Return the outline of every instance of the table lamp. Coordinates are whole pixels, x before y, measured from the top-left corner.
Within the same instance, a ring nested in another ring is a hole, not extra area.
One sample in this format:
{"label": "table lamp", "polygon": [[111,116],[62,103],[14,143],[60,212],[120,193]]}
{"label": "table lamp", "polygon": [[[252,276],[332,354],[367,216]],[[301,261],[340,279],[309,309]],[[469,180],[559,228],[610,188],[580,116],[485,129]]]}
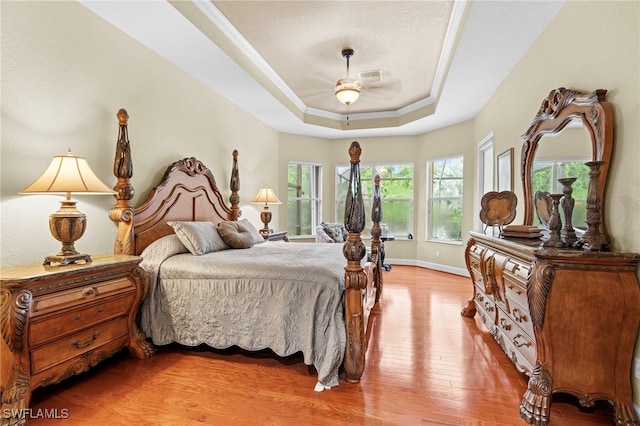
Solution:
{"label": "table lamp", "polygon": [[274,193],[272,189],[268,186],[263,186],[259,191],[252,201],[252,203],[256,203],[259,204],[264,203],[264,207],[261,213],[261,219],[264,225],[259,231],[262,236],[266,240],[273,230],[269,228],[269,224],[272,218],[272,215],[269,209],[268,204],[281,204],[281,203]]}
{"label": "table lamp", "polygon": [[54,262],[66,265],[82,261],[86,263],[92,262],[90,255],[77,253],[73,243],[80,239],[86,230],[86,215],[76,209],[76,201],[71,199],[71,193],[80,193],[89,195],[104,194],[115,194],[115,192],[102,183],[92,170],[84,158],[73,155],[70,148],[66,155],[55,155],[49,166],[37,180],[18,193],[23,194],[66,194],[66,198],[60,202],[60,210],[50,215],[49,225],[52,236],[63,244],[59,254],[46,257],[43,264],[50,265]]}

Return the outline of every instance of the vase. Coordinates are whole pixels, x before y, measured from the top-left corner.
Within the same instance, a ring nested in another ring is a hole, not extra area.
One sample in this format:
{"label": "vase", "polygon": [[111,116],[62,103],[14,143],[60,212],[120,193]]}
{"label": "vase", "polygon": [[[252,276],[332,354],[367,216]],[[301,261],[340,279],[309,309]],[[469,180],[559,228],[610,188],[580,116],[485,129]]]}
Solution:
{"label": "vase", "polygon": [[564,245],[561,237],[561,233],[562,223],[559,212],[559,206],[560,200],[563,196],[563,194],[549,194],[549,196],[552,200],[552,207],[551,216],[549,220],[549,230],[550,232],[549,239],[543,243],[543,246],[548,247],[563,247]]}
{"label": "vase", "polygon": [[563,196],[560,202],[560,204],[564,213],[564,225],[561,230],[561,238],[564,244],[571,247],[578,239],[572,224],[572,217],[575,201],[572,197],[573,190],[572,185],[576,180],[578,178],[572,177],[562,178],[557,181],[563,186],[562,190]]}

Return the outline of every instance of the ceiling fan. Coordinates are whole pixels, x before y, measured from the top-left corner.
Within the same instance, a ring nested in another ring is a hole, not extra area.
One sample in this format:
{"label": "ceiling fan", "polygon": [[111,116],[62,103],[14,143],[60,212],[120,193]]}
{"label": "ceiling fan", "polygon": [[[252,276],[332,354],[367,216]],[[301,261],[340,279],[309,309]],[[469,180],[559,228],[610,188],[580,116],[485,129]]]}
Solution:
{"label": "ceiling fan", "polygon": [[334,94],[339,101],[348,107],[352,104],[357,101],[361,94],[366,92],[367,94],[382,91],[387,92],[387,94],[395,92],[398,88],[400,82],[386,81],[383,83],[383,74],[382,70],[375,70],[360,72],[357,79],[350,77],[350,59],[354,54],[354,50],[350,48],[345,48],[341,52],[346,61],[347,74],[345,78],[338,79],[334,89]]}
{"label": "ceiling fan", "polygon": [[354,102],[359,98],[362,86],[359,80],[349,77],[349,68],[350,58],[354,55],[354,50],[348,48],[342,50],[342,55],[346,60],[347,77],[338,80],[335,87],[335,96],[340,102],[348,106]]}

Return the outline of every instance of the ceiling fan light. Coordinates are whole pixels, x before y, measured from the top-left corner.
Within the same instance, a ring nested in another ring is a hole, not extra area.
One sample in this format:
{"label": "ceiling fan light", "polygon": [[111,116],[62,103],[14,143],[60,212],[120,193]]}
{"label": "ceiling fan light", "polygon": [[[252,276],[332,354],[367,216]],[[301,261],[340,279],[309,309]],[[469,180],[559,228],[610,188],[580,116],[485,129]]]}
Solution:
{"label": "ceiling fan light", "polygon": [[336,83],[335,94],[338,100],[342,103],[347,106],[356,101],[359,97],[361,89],[360,81],[352,78],[345,78],[341,79]]}

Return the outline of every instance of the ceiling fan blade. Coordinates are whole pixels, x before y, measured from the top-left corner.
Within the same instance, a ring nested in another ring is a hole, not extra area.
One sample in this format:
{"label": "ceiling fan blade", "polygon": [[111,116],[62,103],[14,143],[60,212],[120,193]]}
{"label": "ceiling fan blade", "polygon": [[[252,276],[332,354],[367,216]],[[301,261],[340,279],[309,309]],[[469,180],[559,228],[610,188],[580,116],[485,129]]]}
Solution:
{"label": "ceiling fan blade", "polygon": [[399,79],[384,79],[377,82],[364,85],[362,95],[369,97],[372,99],[383,100],[390,100],[399,93],[402,89],[402,85]]}
{"label": "ceiling fan blade", "polygon": [[292,89],[302,101],[306,103],[321,100],[326,97],[330,97],[334,96],[335,81],[319,73],[312,73],[314,74],[304,76],[297,81]]}

